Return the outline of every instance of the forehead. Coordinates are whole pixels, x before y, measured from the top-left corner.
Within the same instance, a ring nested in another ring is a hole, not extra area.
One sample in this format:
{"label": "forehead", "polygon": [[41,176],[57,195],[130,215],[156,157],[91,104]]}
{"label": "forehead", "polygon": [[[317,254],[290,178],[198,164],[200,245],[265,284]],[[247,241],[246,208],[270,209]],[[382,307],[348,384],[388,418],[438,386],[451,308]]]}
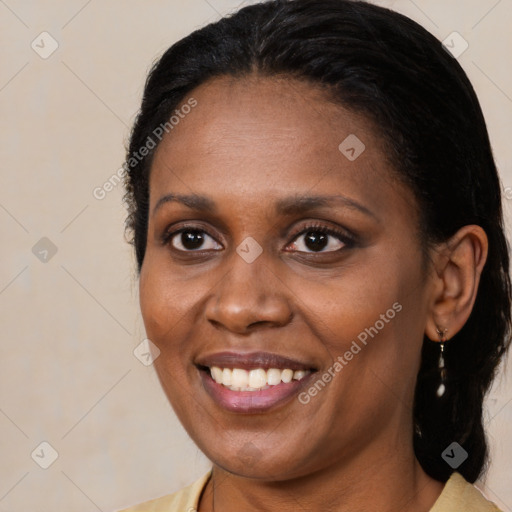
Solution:
{"label": "forehead", "polygon": [[255,155],[264,147],[266,161],[287,151],[291,159],[295,155],[298,160],[306,153],[314,154],[323,151],[337,150],[340,143],[350,134],[357,135],[360,140],[364,140],[368,149],[380,145],[380,140],[374,134],[370,124],[366,119],[330,101],[327,93],[308,83],[285,78],[256,76],[240,78],[230,77],[218,77],[200,86],[190,93],[198,105],[174,127],[158,150],[166,149],[173,151],[174,157],[181,157],[183,151],[191,151],[187,144],[194,143],[194,151],[188,157],[206,155],[220,158],[226,154],[236,153],[241,149]]}
{"label": "forehead", "polygon": [[279,195],[302,194],[308,189],[318,193],[331,193],[335,190],[343,191],[345,195],[361,196],[363,189],[367,200],[376,206],[384,202],[383,194],[387,192],[401,195],[409,193],[395,181],[394,173],[386,158],[382,142],[366,119],[332,102],[326,92],[308,83],[287,78],[253,77],[247,78],[219,77],[199,86],[184,101],[193,96],[197,104],[163,139],[156,151],[151,172],[150,187],[150,202],[153,206],[159,195],[173,191],[231,198],[243,194],[246,201],[261,204],[261,200]]}

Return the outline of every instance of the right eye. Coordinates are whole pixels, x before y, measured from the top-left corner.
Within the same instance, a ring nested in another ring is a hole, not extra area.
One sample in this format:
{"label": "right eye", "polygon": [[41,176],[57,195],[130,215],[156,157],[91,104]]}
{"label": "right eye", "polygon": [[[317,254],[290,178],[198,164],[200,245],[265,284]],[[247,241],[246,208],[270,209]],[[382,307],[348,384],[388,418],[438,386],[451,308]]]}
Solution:
{"label": "right eye", "polygon": [[213,237],[201,229],[186,227],[180,229],[166,234],[164,242],[171,245],[176,250],[184,252],[191,252],[205,250],[219,250],[223,247],[215,241]]}

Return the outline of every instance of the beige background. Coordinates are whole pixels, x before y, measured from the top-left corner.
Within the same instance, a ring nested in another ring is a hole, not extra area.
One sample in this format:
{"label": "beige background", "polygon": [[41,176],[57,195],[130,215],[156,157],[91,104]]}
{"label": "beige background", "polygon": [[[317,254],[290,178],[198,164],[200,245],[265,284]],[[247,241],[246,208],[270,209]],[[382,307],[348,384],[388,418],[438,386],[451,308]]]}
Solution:
{"label": "beige background", "polygon": [[[0,512],[65,510],[70,512],[109,511],[176,490],[208,470],[208,462],[183,432],[161,390],[152,366],[145,367],[132,352],[145,336],[138,307],[134,260],[129,246],[123,242],[124,211],[121,202],[122,189],[118,185],[100,201],[92,193],[114,174],[123,161],[123,146],[138,107],[145,76],[154,58],[182,36],[247,2],[232,0],[67,0],[0,0],[0,168],[0,231],[2,238],[0,277],[0,306],[2,322],[2,356],[0,360]],[[512,71],[510,60],[512,45],[512,0],[431,1],[419,0],[380,0],[380,4],[405,13],[442,39],[457,30],[470,45],[459,58],[481,99],[504,188],[512,185]],[[485,483],[487,495],[507,511],[512,511],[512,438],[512,390],[500,373],[501,384],[496,385],[487,403],[488,430],[493,450],[493,463]],[[51,40],[38,37],[45,30],[60,46],[45,60],[30,47],[33,40],[40,53],[51,49]],[[49,469],[42,469],[35,461],[49,461],[50,449],[38,445],[46,440],[59,454]],[[58,250],[41,261],[48,242],[38,242],[46,236]],[[505,207],[509,224],[512,189],[507,189]]]}

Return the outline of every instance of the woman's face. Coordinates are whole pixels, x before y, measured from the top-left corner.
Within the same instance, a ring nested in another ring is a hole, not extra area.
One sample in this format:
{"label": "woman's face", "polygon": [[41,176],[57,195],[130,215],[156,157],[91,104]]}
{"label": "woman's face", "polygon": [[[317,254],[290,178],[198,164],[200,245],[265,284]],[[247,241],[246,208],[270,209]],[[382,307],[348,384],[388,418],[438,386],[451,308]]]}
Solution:
{"label": "woman's face", "polygon": [[202,451],[216,464],[242,476],[280,480],[304,475],[363,453],[378,460],[403,442],[411,443],[412,402],[427,314],[429,280],[424,275],[416,209],[411,191],[395,180],[379,141],[368,122],[332,103],[310,85],[293,80],[262,78],[238,79],[222,77],[200,86],[191,95],[198,104],[179,120],[158,146],[151,172],[147,247],[140,277],[140,300],[147,336],[161,351],[155,365],[160,381],[181,422]]}

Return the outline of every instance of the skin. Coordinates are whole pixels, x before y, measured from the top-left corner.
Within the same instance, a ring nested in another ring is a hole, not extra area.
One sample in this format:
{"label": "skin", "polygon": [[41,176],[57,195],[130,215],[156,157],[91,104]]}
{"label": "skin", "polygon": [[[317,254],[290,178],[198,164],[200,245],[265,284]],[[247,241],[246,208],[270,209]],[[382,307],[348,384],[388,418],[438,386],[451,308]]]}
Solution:
{"label": "skin", "polygon": [[[276,510],[341,511],[429,511],[444,486],[426,475],[414,455],[412,443],[412,404],[424,334],[438,342],[436,327],[448,328],[448,339],[463,326],[470,313],[487,253],[487,237],[479,226],[464,226],[449,242],[430,249],[430,262],[426,273],[418,231],[418,210],[412,192],[398,181],[368,120],[329,102],[320,89],[295,80],[253,76],[240,79],[221,77],[201,85],[191,93],[199,104],[163,139],[156,151],[150,178],[150,211],[146,252],[140,276],[140,303],[147,335],[162,352],[154,363],[163,388],[185,429],[213,464],[213,475],[202,496],[198,512]],[[194,361],[200,356],[226,350],[272,352],[311,363],[322,376],[362,333],[398,302],[403,309],[306,405],[296,399],[262,414],[237,414],[220,409],[205,391]],[[288,215],[274,213],[275,202],[290,195],[342,195],[370,210],[369,214],[342,203]],[[301,231],[310,221],[356,235],[352,245],[329,234],[329,245],[316,255]],[[161,241],[166,232],[178,230],[185,221],[206,230],[203,253],[185,252],[179,234],[166,244]],[[171,201],[154,211],[159,199],[169,193],[205,195],[216,203],[217,213],[205,213]],[[355,161],[349,161],[337,147],[350,134],[355,134],[367,147]],[[249,235],[258,242],[264,252],[250,265],[235,250]]]}

